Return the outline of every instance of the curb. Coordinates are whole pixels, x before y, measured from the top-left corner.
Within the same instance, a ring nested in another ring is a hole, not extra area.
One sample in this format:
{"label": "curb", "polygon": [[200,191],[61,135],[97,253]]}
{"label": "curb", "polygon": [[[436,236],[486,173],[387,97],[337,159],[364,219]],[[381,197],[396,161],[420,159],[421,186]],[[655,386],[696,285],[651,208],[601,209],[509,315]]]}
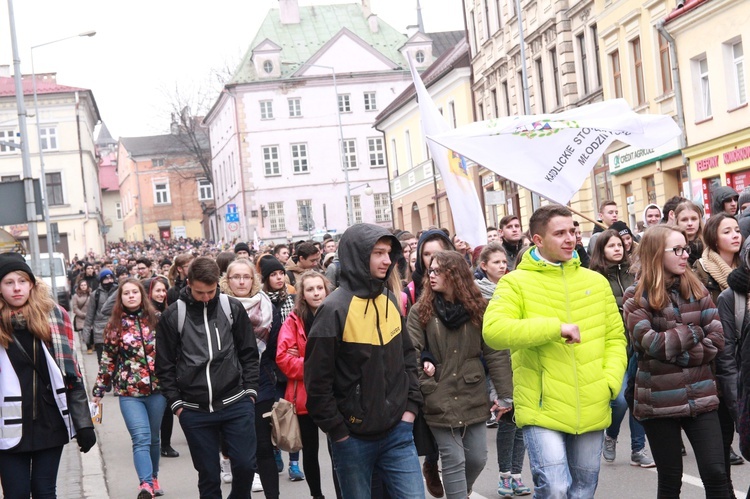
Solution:
{"label": "curb", "polygon": [[[83,494],[83,499],[106,499],[110,498],[105,477],[104,463],[100,446],[101,437],[95,425],[94,427],[97,434],[97,440],[95,444],[88,453],[79,453],[81,465],[81,486]],[[79,359],[78,365],[86,388],[87,396],[90,392],[87,381],[85,363],[80,355],[86,355],[79,347],[76,352]],[[75,345],[82,345],[77,332],[74,332],[74,337]]]}

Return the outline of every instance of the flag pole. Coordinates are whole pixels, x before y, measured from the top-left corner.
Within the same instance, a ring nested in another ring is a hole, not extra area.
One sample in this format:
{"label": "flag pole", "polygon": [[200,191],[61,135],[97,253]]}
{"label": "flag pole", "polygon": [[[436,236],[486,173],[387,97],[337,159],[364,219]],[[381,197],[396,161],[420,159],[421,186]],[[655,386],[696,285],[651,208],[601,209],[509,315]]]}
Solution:
{"label": "flag pole", "polygon": [[569,206],[567,206],[568,209],[577,215],[591,222],[605,230],[607,230],[609,227],[605,225],[605,224],[590,217]]}

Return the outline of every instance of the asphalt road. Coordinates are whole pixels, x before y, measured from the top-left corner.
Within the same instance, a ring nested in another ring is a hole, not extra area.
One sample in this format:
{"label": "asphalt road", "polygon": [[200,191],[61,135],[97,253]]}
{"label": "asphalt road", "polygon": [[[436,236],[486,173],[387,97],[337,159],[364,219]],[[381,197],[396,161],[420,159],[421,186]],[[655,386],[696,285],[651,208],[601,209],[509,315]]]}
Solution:
{"label": "asphalt road", "polygon": [[[94,497],[117,499],[129,499],[137,495],[138,480],[133,466],[130,438],[120,413],[118,399],[108,393],[104,399],[104,422],[97,429],[104,465],[104,472],[107,490],[96,493]],[[628,425],[624,422],[620,436],[615,463],[602,463],[596,498],[647,498],[656,496],[657,475],[654,469],[643,469],[629,465],[629,436]],[[166,498],[182,499],[197,498],[197,473],[193,468],[185,440],[179,424],[176,420],[172,445],[182,456],[172,459],[161,458],[159,479]],[[497,482],[498,476],[495,441],[495,430],[487,430],[488,460],[485,469],[474,486],[472,499],[497,498]],[[695,462],[692,449],[688,448],[688,455],[684,459],[682,498],[688,499],[705,497]],[[290,482],[287,473],[288,455],[284,453],[285,469],[280,476],[281,497],[293,499],[310,497],[306,481]],[[331,472],[331,463],[326,448],[324,436],[321,432],[320,457],[323,491],[329,499],[335,498]],[[750,484],[750,464],[731,467],[737,498],[744,498]],[[81,357],[84,363],[90,387],[97,371],[96,356],[82,353]],[[528,465],[526,460],[523,475],[524,480],[529,486],[533,485]],[[224,496],[230,493],[230,485],[223,485]],[[254,493],[252,497],[265,497],[261,493]]]}

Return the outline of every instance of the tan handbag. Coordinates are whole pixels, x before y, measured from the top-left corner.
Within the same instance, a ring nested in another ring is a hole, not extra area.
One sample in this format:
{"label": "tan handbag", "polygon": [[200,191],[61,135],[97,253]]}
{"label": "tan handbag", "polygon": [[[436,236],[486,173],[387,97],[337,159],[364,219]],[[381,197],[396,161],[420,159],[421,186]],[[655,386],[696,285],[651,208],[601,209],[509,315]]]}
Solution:
{"label": "tan handbag", "polygon": [[[272,442],[278,449],[288,452],[296,452],[302,449],[302,441],[300,428],[296,413],[296,404],[282,398],[273,404],[271,412],[263,414],[263,417],[270,417],[272,428]],[[294,391],[296,395],[296,385],[297,381],[295,381]]]}

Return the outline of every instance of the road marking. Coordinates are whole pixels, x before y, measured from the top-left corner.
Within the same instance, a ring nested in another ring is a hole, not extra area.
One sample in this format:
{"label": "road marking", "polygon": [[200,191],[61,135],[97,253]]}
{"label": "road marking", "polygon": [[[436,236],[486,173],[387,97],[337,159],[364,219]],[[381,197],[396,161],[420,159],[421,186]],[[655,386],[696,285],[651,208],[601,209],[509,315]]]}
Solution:
{"label": "road marking", "polygon": [[473,493],[468,497],[471,499],[488,499],[488,498],[479,494],[475,492],[471,492]]}
{"label": "road marking", "polygon": [[[698,477],[683,473],[682,478],[682,482],[704,489],[703,485],[702,480]],[[735,490],[734,492],[737,497],[745,497],[747,493],[746,491]],[[657,468],[651,468],[647,470],[657,474]]]}

